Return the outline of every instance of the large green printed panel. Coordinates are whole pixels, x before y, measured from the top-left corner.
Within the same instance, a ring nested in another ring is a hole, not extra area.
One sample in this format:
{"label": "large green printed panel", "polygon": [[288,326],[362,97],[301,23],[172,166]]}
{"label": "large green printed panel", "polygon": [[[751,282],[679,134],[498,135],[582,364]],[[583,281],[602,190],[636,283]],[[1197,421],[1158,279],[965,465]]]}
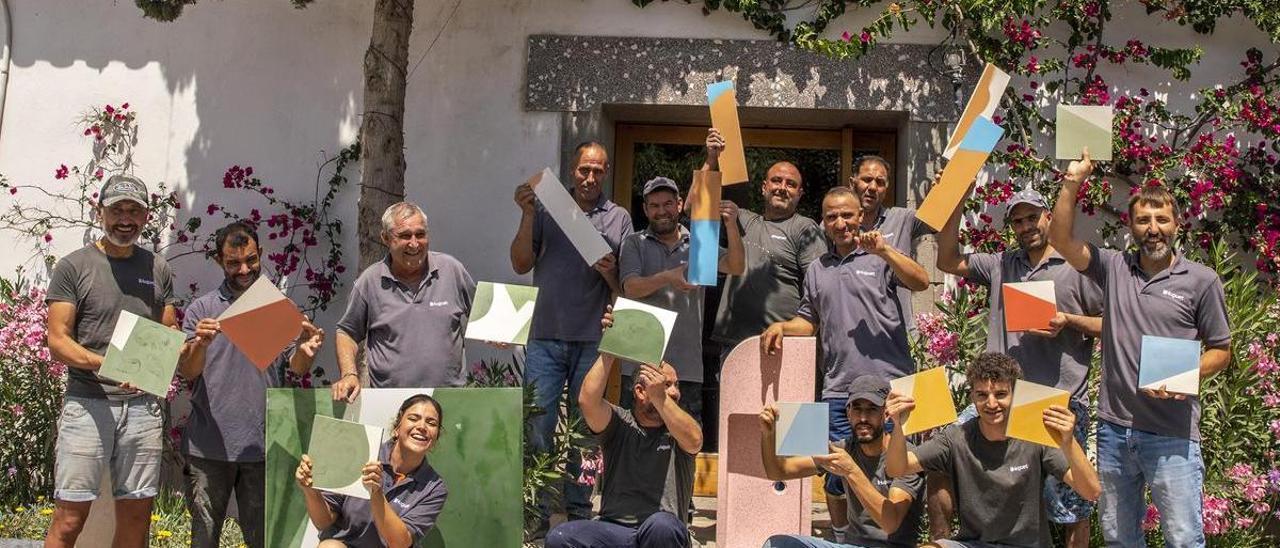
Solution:
{"label": "large green printed panel", "polygon": [[307,537],[308,524],[302,497],[292,477],[316,415],[339,417],[389,429],[401,401],[415,393],[431,393],[444,409],[443,433],[427,459],[445,481],[450,494],[436,527],[420,545],[430,548],[480,546],[519,546],[522,536],[522,436],[521,393],[520,388],[440,388],[415,390],[393,389],[365,389],[358,401],[350,406],[334,405],[329,390],[275,389],[268,390],[266,534],[268,546],[293,547],[314,545],[315,539]]}

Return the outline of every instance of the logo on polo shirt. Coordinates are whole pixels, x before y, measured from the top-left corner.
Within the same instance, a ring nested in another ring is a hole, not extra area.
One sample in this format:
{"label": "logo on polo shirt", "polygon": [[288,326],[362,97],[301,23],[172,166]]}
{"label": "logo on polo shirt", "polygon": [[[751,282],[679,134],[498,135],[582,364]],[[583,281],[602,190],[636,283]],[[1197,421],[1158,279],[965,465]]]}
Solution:
{"label": "logo on polo shirt", "polygon": [[658,446],[656,450],[659,451],[670,451],[672,447],[670,443],[668,443],[664,442]]}
{"label": "logo on polo shirt", "polygon": [[890,480],[877,478],[873,480],[874,484],[879,487],[886,487],[891,484]]}
{"label": "logo on polo shirt", "polygon": [[872,277],[877,277],[877,272],[855,269],[855,273],[861,276]]}
{"label": "logo on polo shirt", "polygon": [[153,280],[149,279],[139,278],[138,280],[137,278],[137,283],[148,285],[153,287],[155,286],[155,282]]}
{"label": "logo on polo shirt", "polygon": [[1161,294],[1163,295],[1179,301],[1183,301],[1187,299],[1187,297],[1170,291],[1166,289],[1167,290],[1162,290]]}
{"label": "logo on polo shirt", "polygon": [[1023,465],[1010,467],[1009,470],[1012,473],[1027,471],[1029,468],[1029,464],[1025,464]]}
{"label": "logo on polo shirt", "polygon": [[770,234],[770,237],[773,239],[785,241],[789,239],[784,235]]}
{"label": "logo on polo shirt", "polygon": [[429,301],[428,304],[429,307],[435,307],[447,306],[451,303],[446,300],[444,301]]}
{"label": "logo on polo shirt", "polygon": [[391,502],[395,505],[400,508],[405,509],[409,508],[409,503],[399,500],[399,498],[394,498]]}
{"label": "logo on polo shirt", "polygon": [[894,233],[886,233],[882,234],[882,236],[884,239],[888,239],[893,237],[896,234]]}

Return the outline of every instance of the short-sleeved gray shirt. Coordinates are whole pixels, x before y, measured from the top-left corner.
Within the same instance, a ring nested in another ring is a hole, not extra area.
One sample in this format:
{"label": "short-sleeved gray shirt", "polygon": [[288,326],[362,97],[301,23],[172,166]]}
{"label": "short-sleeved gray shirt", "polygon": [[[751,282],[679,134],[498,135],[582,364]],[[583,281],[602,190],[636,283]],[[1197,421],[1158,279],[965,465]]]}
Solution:
{"label": "short-sleeved gray shirt", "polygon": [[[206,349],[204,370],[193,384],[190,419],[183,436],[182,453],[210,460],[229,462],[261,462],[265,460],[265,408],[266,388],[282,386],[284,367],[293,350],[291,345],[264,371],[260,371],[226,336],[216,336]],[[191,341],[200,319],[217,318],[236,300],[225,283],[221,287],[194,300],[185,308],[183,329]]]}
{"label": "short-sleeved gray shirt", "polygon": [[429,255],[426,274],[416,287],[410,287],[397,280],[391,272],[389,258],[369,266],[354,283],[347,308],[337,327],[358,342],[366,341],[366,360],[369,370],[370,388],[407,388],[461,386],[466,381],[462,364],[463,337],[475,289],[475,282],[460,262],[447,254],[431,251]]}
{"label": "short-sleeved gray shirt", "polygon": [[[844,441],[845,450],[851,455],[863,474],[881,495],[888,496],[890,488],[898,488],[912,497],[910,508],[895,532],[887,535],[864,507],[848,480],[844,480],[846,492],[848,524],[847,543],[868,548],[915,547],[918,531],[914,524],[918,524],[924,508],[924,479],[922,475],[916,474],[895,478],[889,477],[885,471],[884,455],[873,457],[865,455],[853,438]],[[914,445],[908,443],[908,450],[914,450]]]}
{"label": "short-sleeved gray shirt", "polygon": [[988,317],[987,351],[1005,353],[1015,358],[1021,366],[1025,380],[1070,391],[1073,400],[1083,404],[1087,403],[1086,383],[1094,346],[1094,338],[1074,329],[1064,328],[1056,337],[1050,338],[1027,333],[1006,332],[1002,291],[1003,283],[1050,280],[1054,283],[1058,311],[1076,315],[1101,316],[1103,297],[1101,287],[1092,280],[1078,272],[1055,251],[1051,253],[1038,265],[1031,265],[1027,250],[1019,249],[995,254],[975,253],[968,255],[968,280],[988,287],[990,311]]}
{"label": "short-sleeved gray shirt", "polygon": [[1137,385],[1143,335],[1200,340],[1205,347],[1226,347],[1231,341],[1222,282],[1216,273],[1207,266],[1177,255],[1171,267],[1149,278],[1142,269],[1136,252],[1125,253],[1114,250],[1100,249],[1089,243],[1092,259],[1084,273],[1102,286],[1105,294],[1104,320],[1102,338],[1103,380],[1099,398],[1099,417],[1115,424],[1161,435],[1199,440],[1200,403],[1197,397],[1162,400],[1140,394]]}
{"label": "short-sleeved gray shirt", "polygon": [[[702,340],[704,304],[704,289],[700,286],[688,291],[681,291],[665,285],[653,293],[637,300],[647,304],[674,311],[678,314],[673,332],[663,358],[674,367],[681,381],[703,382]],[[687,263],[689,259],[690,237],[688,230],[680,225],[680,242],[670,249],[648,230],[635,233],[624,239],[619,258],[619,278],[622,283],[635,276],[649,276]],[[622,375],[631,375],[637,367],[635,363],[623,360],[622,365]]]}
{"label": "short-sleeved gray shirt", "polygon": [[743,231],[746,270],[743,276],[729,275],[725,277],[712,338],[719,342],[732,345],[764,331],[770,324],[793,318],[800,302],[804,274],[809,264],[826,252],[827,246],[821,230],[814,221],[799,215],[794,215],[782,220],[771,221],[756,213],[741,210],[738,219]]}
{"label": "short-sleeved gray shirt", "polygon": [[[599,341],[601,334],[599,320],[611,298],[611,290],[604,278],[592,266],[587,264],[546,210],[539,204],[534,218],[532,239],[535,258],[533,282],[539,289],[529,339],[552,339],[583,342]],[[585,213],[587,218],[606,240],[616,255],[624,238],[633,232],[631,217],[626,210],[601,196],[595,207]]]}
{"label": "short-sleeved gray shirt", "polygon": [[821,398],[847,398],[845,389],[855,377],[865,374],[876,374],[888,380],[916,372],[909,350],[904,305],[897,290],[900,285],[888,264],[883,259],[859,249],[842,258],[830,251],[810,265],[804,281],[804,292],[797,315],[817,326],[821,346],[824,378]]}
{"label": "short-sleeved gray shirt", "polygon": [[[67,302],[75,306],[73,337],[81,346],[99,355],[105,355],[121,311],[126,310],[139,316],[158,322],[162,321],[165,307],[175,303],[173,273],[164,258],[138,246],[133,246],[133,252],[128,258],[111,258],[94,244],[90,244],[61,258],[54,267],[45,302]],[[126,392],[120,389],[116,382],[99,377],[96,372],[77,368],[68,368],[67,395],[92,398],[127,399],[143,395],[139,392]]]}
{"label": "short-sleeved gray shirt", "polygon": [[[425,460],[413,473],[397,484],[394,469],[389,465],[392,441],[383,443],[379,453],[379,462],[383,463],[382,489],[389,506],[405,525],[415,544],[419,541],[434,527],[446,501],[448,493],[444,480]],[[380,548],[384,546],[371,514],[370,500],[330,493],[323,493],[323,497],[328,505],[338,516],[333,525],[320,533],[319,538],[340,540],[350,547],[365,548]]]}
{"label": "short-sleeved gray shirt", "polygon": [[600,519],[635,527],[657,511],[670,512],[685,522],[692,495],[692,487],[694,476],[694,456],[684,451],[665,426],[649,428],[638,425],[631,411],[610,404],[612,416],[604,431],[598,434],[603,453],[604,471],[601,481],[601,498]]}
{"label": "short-sleeved gray shirt", "polygon": [[[929,226],[917,218],[915,209],[899,207],[881,208],[873,229],[879,231],[889,244],[903,254],[914,259],[916,257],[914,245],[915,238],[934,232]],[[911,290],[900,283],[896,289],[898,296],[898,300],[902,303],[904,320],[909,329],[914,329],[914,318],[912,296]]]}
{"label": "short-sleeved gray shirt", "polygon": [[1001,545],[1032,548],[1051,545],[1047,511],[1042,501],[1045,480],[1049,475],[1061,480],[1068,470],[1068,463],[1061,450],[1011,438],[1001,441],[991,441],[982,436],[978,419],[961,424],[948,426],[913,451],[925,472],[942,473],[952,478],[960,527],[956,541],[979,541]]}

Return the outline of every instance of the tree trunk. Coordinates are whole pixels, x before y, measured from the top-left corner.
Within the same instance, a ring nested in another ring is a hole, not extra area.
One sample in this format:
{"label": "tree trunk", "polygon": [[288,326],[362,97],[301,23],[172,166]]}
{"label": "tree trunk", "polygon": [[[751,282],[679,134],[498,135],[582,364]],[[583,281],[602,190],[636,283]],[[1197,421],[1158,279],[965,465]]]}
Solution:
{"label": "tree trunk", "polygon": [[376,0],[370,44],[364,58],[364,109],[361,130],[361,184],[358,219],[358,236],[361,270],[385,256],[385,248],[380,239],[381,216],[385,208],[404,199],[404,177],[406,168],[404,154],[404,119],[409,40],[413,24],[414,0]]}

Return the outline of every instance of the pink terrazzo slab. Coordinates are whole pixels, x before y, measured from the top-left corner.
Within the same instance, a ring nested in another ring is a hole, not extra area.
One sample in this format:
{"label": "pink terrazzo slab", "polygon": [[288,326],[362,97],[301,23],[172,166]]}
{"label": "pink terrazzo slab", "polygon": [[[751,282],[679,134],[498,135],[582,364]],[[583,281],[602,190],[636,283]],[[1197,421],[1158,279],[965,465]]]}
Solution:
{"label": "pink terrazzo slab", "polygon": [[811,534],[811,478],[774,483],[765,477],[760,452],[759,414],[764,405],[780,401],[813,401],[816,370],[816,339],[811,337],[786,338],[781,351],[771,356],[761,355],[759,337],[753,337],[740,343],[726,358],[721,374],[720,428],[717,479],[716,546],[722,548],[758,548],[772,534]]}

